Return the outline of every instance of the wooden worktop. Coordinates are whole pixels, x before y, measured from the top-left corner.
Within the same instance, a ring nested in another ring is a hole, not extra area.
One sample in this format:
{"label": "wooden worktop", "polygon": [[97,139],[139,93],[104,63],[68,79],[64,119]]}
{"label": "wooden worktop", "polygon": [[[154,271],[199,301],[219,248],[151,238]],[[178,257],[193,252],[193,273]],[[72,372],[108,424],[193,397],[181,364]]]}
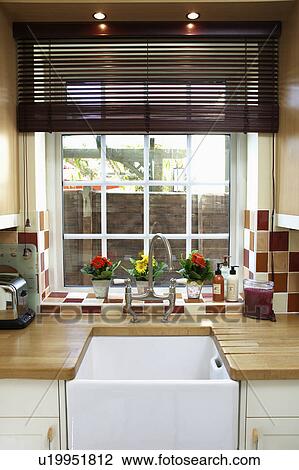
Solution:
{"label": "wooden worktop", "polygon": [[299,379],[299,315],[279,315],[275,324],[269,321],[258,321],[237,315],[227,316],[206,316],[191,318],[182,317],[173,319],[169,324],[161,324],[159,317],[145,318],[139,323],[133,324],[126,318],[112,319],[108,322],[97,317],[82,318],[78,320],[53,316],[39,315],[30,326],[23,330],[0,331],[0,378],[25,378],[70,380],[75,377],[87,347],[92,336],[111,335],[139,336],[180,335],[213,335],[218,349],[232,379],[236,380],[271,379]]}

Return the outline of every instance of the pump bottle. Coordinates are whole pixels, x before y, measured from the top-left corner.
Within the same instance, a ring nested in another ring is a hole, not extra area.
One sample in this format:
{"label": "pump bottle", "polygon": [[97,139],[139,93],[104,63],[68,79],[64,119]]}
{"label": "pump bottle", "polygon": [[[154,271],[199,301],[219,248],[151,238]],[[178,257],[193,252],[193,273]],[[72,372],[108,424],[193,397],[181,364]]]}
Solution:
{"label": "pump bottle", "polygon": [[239,281],[237,273],[235,269],[235,268],[239,266],[231,266],[230,273],[227,280],[227,296],[226,300],[229,302],[237,302],[239,298]]}
{"label": "pump bottle", "polygon": [[224,256],[223,261],[221,268],[221,273],[224,279],[224,296],[226,300],[227,294],[227,281],[229,274],[230,271],[228,262],[229,256]]}
{"label": "pump bottle", "polygon": [[217,268],[215,272],[215,275],[213,279],[213,301],[216,302],[223,302],[224,300],[224,280],[220,269],[221,263],[217,263]]}

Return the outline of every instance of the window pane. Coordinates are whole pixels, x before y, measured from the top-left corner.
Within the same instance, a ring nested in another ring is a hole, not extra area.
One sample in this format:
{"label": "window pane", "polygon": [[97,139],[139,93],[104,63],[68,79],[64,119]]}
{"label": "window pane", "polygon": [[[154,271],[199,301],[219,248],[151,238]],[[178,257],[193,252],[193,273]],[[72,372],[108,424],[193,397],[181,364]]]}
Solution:
{"label": "window pane", "polygon": [[185,233],[186,229],[186,194],[182,193],[182,194],[174,192],[170,193],[162,192],[156,192],[154,187],[150,187],[150,193],[149,197],[150,205],[149,215],[150,233],[154,233],[161,232],[170,234]]}
{"label": "window pane", "polygon": [[222,261],[224,256],[228,256],[229,252],[229,240],[222,239],[216,240],[211,240],[192,240],[192,250],[199,250],[199,252],[203,254],[204,257],[209,258],[212,262],[213,269],[216,269],[216,263]]}
{"label": "window pane", "polygon": [[[130,261],[129,261],[131,257],[136,258],[138,257],[140,253],[144,251],[144,245],[143,240],[125,239],[115,239],[111,240],[108,240],[108,257],[114,260],[121,259],[122,261],[122,266],[127,267],[131,267]],[[120,274],[124,277],[125,271],[121,270]]]}
{"label": "window pane", "polygon": [[[184,257],[186,253],[186,241],[183,239],[179,239],[175,240],[171,239],[172,240],[169,240],[171,247],[173,255],[173,262],[174,268],[175,270],[180,269],[179,260],[182,254],[183,258]],[[162,261],[168,262],[166,255],[165,248],[163,244],[158,240],[155,245],[154,255],[157,260]]]}
{"label": "window pane", "polygon": [[63,166],[63,178],[65,182],[70,181],[92,181],[100,179],[101,175],[101,152],[100,148],[101,142],[100,136],[84,135],[64,135],[62,138]]}
{"label": "window pane", "polygon": [[93,257],[101,253],[101,240],[68,240],[64,240],[64,272],[65,286],[74,286],[91,285],[91,280],[89,276],[83,275],[80,271],[84,264],[88,263]]}
{"label": "window pane", "polygon": [[192,233],[229,233],[229,188],[222,186],[214,186],[206,187],[198,186],[192,187]]}
{"label": "window pane", "polygon": [[100,187],[74,187],[69,186],[64,188],[63,195],[64,227],[64,233],[69,234],[85,233],[86,234],[95,234],[101,232],[101,198]]}
{"label": "window pane", "polygon": [[229,178],[229,150],[230,140],[228,136],[224,135],[192,135],[191,164],[191,177],[193,181],[203,182],[223,182]]}
{"label": "window pane", "polygon": [[150,136],[149,167],[149,171],[150,179],[153,180],[183,181],[185,177],[184,169],[186,162],[186,154],[187,136],[171,135],[160,135],[158,136]]}
{"label": "window pane", "polygon": [[[107,232],[116,234],[119,233],[139,233],[137,234],[143,233],[144,227],[144,212],[143,201],[144,197],[140,187],[138,192],[135,193],[131,192],[108,192],[107,197]],[[124,189],[130,189],[129,187]]]}
{"label": "window pane", "polygon": [[106,176],[107,180],[142,180],[144,177],[144,159],[143,155],[144,151],[144,137],[137,135],[110,135],[106,137],[106,170],[107,174]]}

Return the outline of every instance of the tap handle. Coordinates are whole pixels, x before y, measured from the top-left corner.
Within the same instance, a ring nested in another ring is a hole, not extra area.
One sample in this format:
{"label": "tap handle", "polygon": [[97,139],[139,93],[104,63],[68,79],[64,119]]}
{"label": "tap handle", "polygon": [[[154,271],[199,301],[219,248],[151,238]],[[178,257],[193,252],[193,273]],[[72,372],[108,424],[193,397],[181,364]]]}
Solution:
{"label": "tap handle", "polygon": [[131,294],[132,290],[131,283],[131,279],[129,278],[125,280],[125,293],[127,294]]}
{"label": "tap handle", "polygon": [[170,291],[171,293],[175,293],[176,285],[176,280],[175,278],[171,278],[170,281]]}

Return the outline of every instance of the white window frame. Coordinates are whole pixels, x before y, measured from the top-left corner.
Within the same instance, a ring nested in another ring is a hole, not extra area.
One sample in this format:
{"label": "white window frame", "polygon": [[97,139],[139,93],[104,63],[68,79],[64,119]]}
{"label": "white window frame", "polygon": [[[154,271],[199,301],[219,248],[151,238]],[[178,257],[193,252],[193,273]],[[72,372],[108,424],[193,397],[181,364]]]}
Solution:
{"label": "white window frame", "polygon": [[[106,185],[111,185],[111,181],[105,181],[106,150],[103,144],[101,149],[102,155],[101,161],[103,178],[101,181],[72,183],[72,185],[89,186],[97,184],[102,186],[101,201],[101,234],[63,234],[63,171],[61,142],[63,133],[46,134],[47,175],[48,208],[51,222],[50,243],[50,250],[54,253],[50,257],[49,275],[50,289],[57,291],[84,291],[92,289],[87,286],[64,286],[63,252],[63,239],[102,239],[102,252],[103,256],[107,255],[107,239],[145,239],[145,251],[148,251],[149,243],[154,234],[149,234],[149,223],[148,210],[144,211],[144,234],[107,234],[106,205]],[[230,239],[231,264],[242,265],[243,251],[243,213],[245,208],[246,198],[246,136],[242,134],[230,133],[231,146],[229,172],[230,192],[230,235],[224,234],[198,234],[192,233],[191,207],[192,203],[192,185],[201,186],[196,182],[191,182],[191,167],[189,163],[192,157],[191,152],[191,135],[187,135],[186,182],[186,227],[186,233],[180,234],[165,234],[170,239],[186,239],[186,252],[190,254],[192,239]],[[145,160],[143,186],[144,184],[144,207],[148,207],[149,201],[149,186],[173,185],[174,181],[153,181],[149,180],[147,160],[148,154],[149,136],[145,136],[144,156]],[[141,184],[137,181],[113,181],[113,184],[126,185]],[[204,185],[211,184],[215,185],[215,182],[205,182]],[[222,185],[227,182],[216,183]],[[55,187],[53,192],[53,180]]]}

